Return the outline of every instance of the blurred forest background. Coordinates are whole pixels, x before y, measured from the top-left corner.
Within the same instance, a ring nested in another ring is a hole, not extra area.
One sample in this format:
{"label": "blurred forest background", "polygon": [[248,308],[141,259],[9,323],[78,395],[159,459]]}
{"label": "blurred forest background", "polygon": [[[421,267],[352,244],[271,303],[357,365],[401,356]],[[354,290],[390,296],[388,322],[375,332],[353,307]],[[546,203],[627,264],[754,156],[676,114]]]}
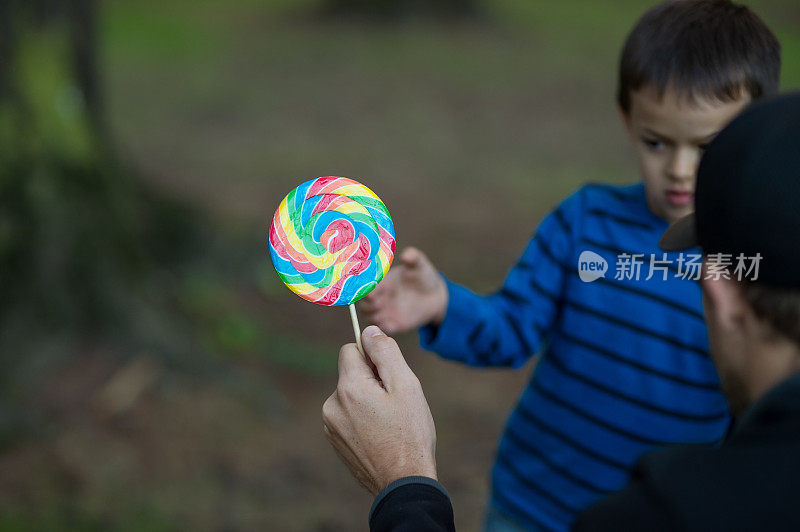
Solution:
{"label": "blurred forest background", "polygon": [[[497,287],[544,213],[585,181],[634,182],[638,177],[614,104],[617,57],[627,30],[653,2],[638,0],[228,0],[0,0],[0,503],[0,530],[221,530],[364,531],[371,497],[356,484],[329,448],[321,429],[320,406],[334,388],[338,347],[352,339],[347,310],[315,307],[290,294],[273,271],[265,245],[267,225],[281,197],[300,182],[323,174],[362,179],[384,199],[394,219],[399,247],[417,245],[451,278],[484,293]],[[453,495],[459,530],[479,529],[494,449],[502,425],[532,366],[521,371],[469,370],[422,352],[413,333],[398,339],[423,384],[437,422],[440,477]],[[777,32],[783,46],[782,89],[800,88],[800,4],[795,0],[760,0],[747,3]]]}

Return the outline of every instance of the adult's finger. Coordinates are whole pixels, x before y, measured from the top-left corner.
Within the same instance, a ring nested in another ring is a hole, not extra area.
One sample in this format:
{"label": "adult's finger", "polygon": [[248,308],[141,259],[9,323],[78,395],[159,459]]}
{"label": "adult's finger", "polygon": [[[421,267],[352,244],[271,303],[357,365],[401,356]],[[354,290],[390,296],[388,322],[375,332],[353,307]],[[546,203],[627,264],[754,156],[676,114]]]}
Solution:
{"label": "adult's finger", "polygon": [[338,390],[335,390],[323,404],[322,411],[323,427],[323,431],[326,437],[334,447],[348,447],[347,441],[340,431],[347,430],[348,423],[347,418],[346,407],[343,407],[340,401]]}
{"label": "adult's finger", "polygon": [[351,446],[349,441],[345,438],[336,430],[327,425],[323,425],[323,431],[326,438],[336,454],[339,458],[347,467],[358,481],[368,489],[374,496],[377,492],[374,479],[367,473],[366,468]]}
{"label": "adult's finger", "polygon": [[370,476],[366,470],[365,466],[347,446],[342,446],[342,439],[334,440],[328,439],[335,453],[351,472],[358,482],[374,495],[380,491],[377,487],[375,480]]}
{"label": "adult's finger", "polygon": [[325,400],[322,406],[322,411],[323,425],[330,430],[340,415],[341,409],[339,403],[338,395],[336,390]]}
{"label": "adult's finger", "polygon": [[368,326],[362,334],[362,343],[366,354],[376,366],[379,376],[387,390],[391,391],[393,385],[413,374],[406,362],[396,342],[385,334],[376,326]]}
{"label": "adult's finger", "polygon": [[340,384],[351,381],[357,383],[366,378],[375,379],[374,375],[368,364],[364,356],[358,349],[356,344],[352,343],[343,346],[340,350],[338,363],[339,379]]}

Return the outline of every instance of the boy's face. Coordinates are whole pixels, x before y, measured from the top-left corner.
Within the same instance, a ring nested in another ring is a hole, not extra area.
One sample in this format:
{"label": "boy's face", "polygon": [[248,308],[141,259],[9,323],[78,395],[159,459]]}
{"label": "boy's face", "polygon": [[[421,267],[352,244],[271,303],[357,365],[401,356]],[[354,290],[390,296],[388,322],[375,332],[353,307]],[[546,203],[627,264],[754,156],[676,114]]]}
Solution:
{"label": "boy's face", "polygon": [[645,187],[648,206],[653,213],[671,223],[694,210],[694,192],[697,170],[704,148],[728,122],[732,120],[749,102],[750,96],[745,94],[736,100],[728,102],[698,98],[693,101],[680,98],[674,90],[668,89],[660,99],[655,89],[647,86],[631,93],[630,113],[622,113],[624,123],[635,149]]}

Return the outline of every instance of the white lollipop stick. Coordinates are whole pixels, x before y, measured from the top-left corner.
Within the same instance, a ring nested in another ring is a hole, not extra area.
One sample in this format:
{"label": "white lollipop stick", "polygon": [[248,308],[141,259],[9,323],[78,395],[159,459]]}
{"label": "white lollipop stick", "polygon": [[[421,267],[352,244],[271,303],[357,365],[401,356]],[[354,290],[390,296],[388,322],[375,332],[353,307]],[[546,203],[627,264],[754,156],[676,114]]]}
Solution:
{"label": "white lollipop stick", "polygon": [[355,305],[351,303],[349,306],[350,314],[354,332],[358,349],[362,354],[364,353],[361,341],[361,335],[360,328],[356,312]]}

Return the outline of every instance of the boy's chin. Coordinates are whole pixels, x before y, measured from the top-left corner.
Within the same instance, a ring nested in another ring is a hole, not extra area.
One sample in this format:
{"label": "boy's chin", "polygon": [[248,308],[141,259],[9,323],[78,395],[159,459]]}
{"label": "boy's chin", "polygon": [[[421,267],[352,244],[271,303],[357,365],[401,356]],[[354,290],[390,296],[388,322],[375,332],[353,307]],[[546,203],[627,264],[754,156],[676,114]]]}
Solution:
{"label": "boy's chin", "polygon": [[663,198],[655,198],[648,195],[647,200],[649,210],[655,215],[671,224],[694,211],[694,204],[680,205],[675,205]]}
{"label": "boy's chin", "polygon": [[663,205],[660,213],[655,213],[671,224],[691,213],[694,211],[694,206],[690,205],[681,207],[670,205]]}

